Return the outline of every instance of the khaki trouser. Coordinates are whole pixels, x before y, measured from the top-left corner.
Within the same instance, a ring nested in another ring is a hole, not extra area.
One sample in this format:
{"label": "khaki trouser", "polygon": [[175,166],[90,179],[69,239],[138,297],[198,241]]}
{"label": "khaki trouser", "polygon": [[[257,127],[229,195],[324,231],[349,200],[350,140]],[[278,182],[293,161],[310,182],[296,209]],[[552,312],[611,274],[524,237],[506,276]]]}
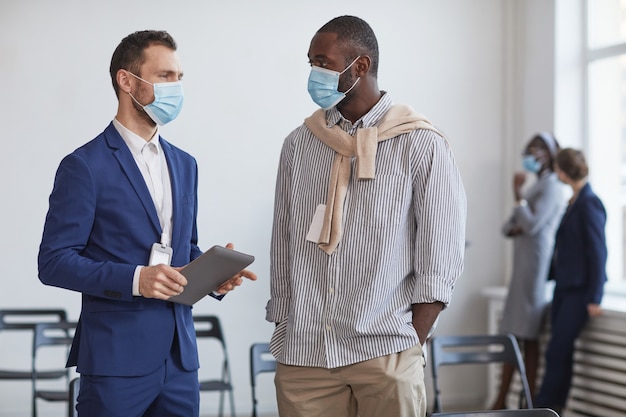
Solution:
{"label": "khaki trouser", "polygon": [[426,413],[426,397],[424,379],[424,369],[425,363],[421,346],[417,345],[405,351],[334,369],[292,366],[278,363],[275,377],[276,391],[279,413],[281,417],[423,417]]}

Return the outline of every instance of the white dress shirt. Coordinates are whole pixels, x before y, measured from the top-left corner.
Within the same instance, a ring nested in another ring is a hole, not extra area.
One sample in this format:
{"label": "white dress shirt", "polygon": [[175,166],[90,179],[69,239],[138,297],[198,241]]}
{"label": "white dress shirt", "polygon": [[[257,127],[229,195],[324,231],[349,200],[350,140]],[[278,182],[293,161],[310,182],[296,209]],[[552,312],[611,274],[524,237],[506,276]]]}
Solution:
{"label": "white dress shirt", "polygon": [[[159,140],[158,127],[152,138],[148,142],[125,127],[118,120],[114,118],[112,123],[128,147],[140,171],[150,193],[158,215],[162,231],[160,244],[169,246],[171,242],[172,216],[172,197],[170,177],[166,159]],[[133,279],[133,295],[140,296],[139,287],[139,275],[143,265],[138,265],[135,271]],[[149,165],[148,161],[151,156],[157,158],[152,168]]]}

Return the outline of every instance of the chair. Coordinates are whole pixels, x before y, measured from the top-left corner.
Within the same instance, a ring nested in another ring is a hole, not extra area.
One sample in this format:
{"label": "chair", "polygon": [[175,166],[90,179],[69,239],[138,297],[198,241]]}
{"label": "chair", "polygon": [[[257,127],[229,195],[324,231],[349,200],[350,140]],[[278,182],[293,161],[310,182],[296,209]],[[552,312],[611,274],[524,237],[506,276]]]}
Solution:
{"label": "chair", "polygon": [[256,343],[251,345],[250,350],[250,376],[253,408],[252,413],[252,417],[257,417],[257,401],[255,388],[256,386],[256,376],[261,373],[268,372],[276,372],[276,362],[269,350],[269,343]]}
{"label": "chair", "polygon": [[[35,326],[38,322],[57,321],[66,321],[67,317],[66,311],[61,309],[4,309],[0,311],[0,331],[17,331],[28,332],[31,338]],[[0,380],[32,380],[32,372],[26,363],[23,370],[7,369],[0,369]],[[64,370],[40,372],[38,378],[43,379],[50,378],[48,379],[58,378],[64,375]]]}
{"label": "chair", "polygon": [[[67,317],[67,312],[63,309],[45,309],[38,308],[34,309],[0,309],[0,333],[5,331],[12,336],[17,336],[22,334],[29,338],[27,343],[32,344],[32,339],[36,324],[40,322],[53,322],[66,321]],[[15,381],[19,380],[26,381],[32,381],[32,368],[28,364],[28,354],[24,355],[25,362],[22,369],[10,368],[12,369],[4,368],[0,369],[0,380],[6,380]],[[61,378],[65,375],[66,369],[59,368],[38,373],[38,378],[51,380]],[[1,343],[9,343],[8,339],[7,341]],[[26,349],[17,348],[26,351]]]}
{"label": "chair", "polygon": [[[200,391],[216,391],[220,393],[219,410],[219,416],[223,417],[224,397],[225,393],[228,393],[230,401],[230,413],[231,417],[235,416],[235,409],[233,388],[226,345],[218,316],[194,316],[193,318],[196,330],[196,335],[197,339],[212,339],[219,342],[222,352],[222,360],[220,374],[222,375],[217,379],[212,379],[204,380],[200,376]],[[199,345],[201,340],[198,340]]]}
{"label": "chair", "polygon": [[554,410],[542,408],[540,409],[529,409],[507,410],[477,411],[462,412],[440,413],[432,414],[431,417],[560,417]]}
{"label": "chair", "polygon": [[438,380],[439,380],[438,367],[445,365],[501,363],[505,362],[513,364],[519,372],[527,407],[529,409],[533,408],[531,394],[526,375],[525,368],[518,344],[514,336],[509,334],[501,334],[499,335],[435,336],[430,340],[431,350],[432,372],[435,397],[434,413],[442,413],[441,392]]}
{"label": "chair", "polygon": [[78,417],[78,412],[76,408],[77,404],[78,395],[80,387],[80,377],[75,377],[70,381],[69,390],[69,398],[68,417]]}
{"label": "chair", "polygon": [[33,417],[37,417],[37,399],[40,399],[51,402],[69,402],[69,369],[64,370],[62,376],[66,381],[62,389],[58,389],[40,388],[38,383],[40,379],[39,375],[44,373],[40,368],[42,361],[41,356],[43,355],[48,363],[51,359],[53,352],[41,352],[46,348],[52,348],[47,350],[52,351],[56,347],[63,347],[63,356],[57,355],[57,358],[62,358],[63,365],[67,357],[67,353],[73,339],[73,333],[77,323],[73,322],[62,321],[58,322],[39,323],[35,325],[33,340],[32,359],[32,364],[31,368],[32,376],[32,413]]}

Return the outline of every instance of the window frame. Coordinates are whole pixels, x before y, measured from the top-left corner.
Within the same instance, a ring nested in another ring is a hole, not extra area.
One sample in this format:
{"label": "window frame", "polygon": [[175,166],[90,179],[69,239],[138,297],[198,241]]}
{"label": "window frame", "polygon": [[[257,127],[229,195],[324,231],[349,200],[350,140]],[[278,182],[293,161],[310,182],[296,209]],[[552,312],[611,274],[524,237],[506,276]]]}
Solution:
{"label": "window frame", "polygon": [[[591,86],[590,73],[590,68],[593,64],[605,59],[613,58],[617,58],[621,56],[626,56],[626,41],[612,45],[593,48],[589,46],[589,2],[595,0],[582,0],[582,20],[581,24],[582,28],[581,44],[582,50],[581,74],[582,78],[582,104],[581,109],[583,113],[581,120],[583,133],[582,138],[582,147],[586,155],[593,153],[591,139],[590,102],[591,98],[590,90]],[[626,296],[626,267],[623,262],[626,262],[626,244],[625,240],[626,234],[626,220],[622,224],[622,246],[618,252],[622,252],[622,260],[621,277],[612,276],[611,270],[607,271],[608,276],[608,280],[605,286],[605,293],[609,294]],[[590,159],[590,170],[593,178],[594,167],[593,163]],[[610,241],[607,241],[609,256],[611,256],[611,252],[615,253],[609,245]],[[621,211],[626,210],[626,204],[624,204]],[[607,226],[610,225],[609,220]]]}

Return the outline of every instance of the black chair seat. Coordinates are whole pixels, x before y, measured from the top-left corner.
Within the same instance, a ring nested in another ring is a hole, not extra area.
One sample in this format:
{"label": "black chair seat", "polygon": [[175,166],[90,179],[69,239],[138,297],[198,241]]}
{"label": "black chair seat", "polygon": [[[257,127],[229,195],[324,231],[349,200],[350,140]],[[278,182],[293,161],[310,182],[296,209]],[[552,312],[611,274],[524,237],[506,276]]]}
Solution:
{"label": "black chair seat", "polygon": [[[32,371],[20,371],[0,370],[0,379],[13,380],[32,379]],[[53,371],[37,372],[37,379],[56,379],[62,377],[66,374],[66,370],[57,370]]]}
{"label": "black chair seat", "polygon": [[200,391],[228,391],[232,390],[232,386],[230,383],[226,383],[221,381],[213,380],[206,381],[200,381]]}
{"label": "black chair seat", "polygon": [[531,393],[528,383],[524,364],[517,341],[512,334],[497,334],[494,335],[435,336],[430,340],[433,383],[435,393],[434,404],[434,413],[442,413],[441,387],[439,385],[439,367],[445,365],[481,364],[498,363],[510,363],[519,371],[522,387],[521,398],[525,398],[525,404],[529,409],[533,408]]}
{"label": "black chair seat", "polygon": [[60,401],[69,401],[69,391],[63,391],[41,390],[37,392],[37,397],[47,401],[57,402]]}
{"label": "black chair seat", "polygon": [[536,409],[519,409],[499,410],[477,411],[461,412],[439,413],[434,413],[429,417],[559,417],[558,413],[550,409],[538,408]]}

